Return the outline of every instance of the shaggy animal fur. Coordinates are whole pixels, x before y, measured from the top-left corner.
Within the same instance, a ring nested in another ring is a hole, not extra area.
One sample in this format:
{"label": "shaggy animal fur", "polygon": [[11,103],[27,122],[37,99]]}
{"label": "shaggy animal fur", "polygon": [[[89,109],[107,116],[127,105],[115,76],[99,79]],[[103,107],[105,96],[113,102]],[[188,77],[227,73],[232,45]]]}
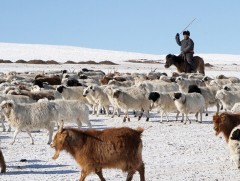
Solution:
{"label": "shaggy animal fur", "polygon": [[[186,70],[187,69],[185,61],[180,57],[172,54],[168,54],[166,57],[166,58],[165,68],[169,68],[172,65],[176,66],[177,70],[177,71],[181,73],[181,72],[192,73]],[[196,66],[194,67],[196,67],[194,71],[194,72],[198,72],[197,71],[202,74],[205,74],[205,69],[204,60],[200,57],[198,56],[194,56],[193,58],[193,62],[194,61]]]}
{"label": "shaggy animal fur", "polygon": [[53,157],[54,160],[58,158],[60,151],[64,150],[71,154],[82,169],[81,174],[80,181],[84,181],[87,176],[92,172],[96,173],[99,177],[101,181],[105,181],[105,180],[102,174],[102,169],[107,168],[116,168],[128,173],[127,177],[127,181],[131,181],[133,176],[136,171],[138,171],[140,175],[140,181],[145,181],[144,170],[144,164],[142,160],[142,145],[141,134],[144,130],[140,128],[135,130],[130,128],[125,127],[121,128],[114,128],[106,129],[102,131],[94,130],[95,129],[85,131],[71,128],[67,129],[63,129],[62,125],[56,134],[52,143],[51,147],[55,149],[55,153]]}
{"label": "shaggy animal fur", "polygon": [[238,169],[240,169],[240,126],[236,126],[238,127],[235,127],[232,131],[230,135],[230,138],[228,144],[229,149],[231,158],[233,162],[234,162]]}
{"label": "shaggy animal fur", "polygon": [[39,80],[43,82],[47,82],[51,85],[61,85],[61,80],[59,76],[46,77],[46,76],[37,75],[35,78],[35,80]]}
{"label": "shaggy animal fur", "polygon": [[6,171],[6,165],[4,157],[2,152],[0,148],[0,161],[1,173],[5,173]]}
{"label": "shaggy animal fur", "polygon": [[216,135],[218,135],[222,132],[226,141],[227,142],[228,142],[230,134],[234,127],[238,126],[240,123],[240,114],[236,114],[224,112],[225,113],[218,114],[220,115],[216,114],[213,117],[213,121],[214,129],[216,133]]}

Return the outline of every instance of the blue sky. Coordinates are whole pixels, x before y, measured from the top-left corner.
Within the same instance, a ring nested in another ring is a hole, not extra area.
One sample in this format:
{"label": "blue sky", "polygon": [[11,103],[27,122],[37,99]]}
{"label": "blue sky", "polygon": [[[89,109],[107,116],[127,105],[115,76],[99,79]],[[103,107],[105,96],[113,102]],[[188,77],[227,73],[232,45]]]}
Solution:
{"label": "blue sky", "polygon": [[203,0],[199,1],[189,0],[94,0],[4,0],[0,1],[0,42],[42,44],[65,45],[70,45],[91,48],[114,50],[137,52],[156,54],[178,53],[181,49],[175,42],[174,37],[176,33],[181,31],[192,19],[197,18],[195,22],[188,28],[195,43],[195,53],[202,53],[240,54],[240,0]]}

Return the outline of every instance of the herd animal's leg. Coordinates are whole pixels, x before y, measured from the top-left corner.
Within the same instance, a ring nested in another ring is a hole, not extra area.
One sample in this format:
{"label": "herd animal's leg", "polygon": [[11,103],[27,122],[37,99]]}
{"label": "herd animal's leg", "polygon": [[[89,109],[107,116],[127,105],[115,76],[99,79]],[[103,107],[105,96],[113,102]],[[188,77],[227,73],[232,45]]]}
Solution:
{"label": "herd animal's leg", "polygon": [[11,132],[11,125],[9,124],[8,132]]}
{"label": "herd animal's leg", "polygon": [[51,122],[51,124],[49,128],[47,129],[48,131],[49,139],[47,144],[50,144],[52,140],[53,132],[54,132],[55,122]]}
{"label": "herd animal's leg", "polygon": [[84,181],[88,174],[88,173],[83,170],[82,169],[81,174],[80,181]]}
{"label": "herd animal's leg", "polygon": [[124,119],[123,117],[123,122],[127,122],[126,121],[128,114],[128,110],[125,110]]}
{"label": "herd animal's leg", "polygon": [[137,113],[136,110],[133,110],[134,117],[137,117]]}
{"label": "herd animal's leg", "polygon": [[150,116],[150,114],[148,109],[146,112],[146,120],[148,123]]}
{"label": "herd animal's leg", "polygon": [[181,122],[184,122],[184,113],[182,113],[182,118]]}
{"label": "herd animal's leg", "polygon": [[187,122],[188,119],[189,121],[188,114],[186,112],[184,124],[188,123]]}
{"label": "herd animal's leg", "polygon": [[92,115],[94,115],[95,111],[95,107],[93,103],[92,108]]}
{"label": "herd animal's leg", "polygon": [[[34,142],[33,138],[29,130],[27,128],[26,130],[27,133],[30,137],[31,143],[33,146]],[[50,144],[50,143],[49,142],[49,144]]]}
{"label": "herd animal's leg", "polygon": [[1,148],[0,151],[0,161],[1,173],[5,173],[6,171],[6,165],[3,154],[2,153]]}
{"label": "herd animal's leg", "polygon": [[199,113],[198,111],[195,115],[196,119],[196,122],[198,122],[198,117]]}
{"label": "herd animal's leg", "polygon": [[176,115],[176,121],[178,121],[178,119],[180,112],[178,111]]}
{"label": "herd animal's leg", "polygon": [[96,170],[95,173],[97,174],[101,181],[105,181],[105,180],[102,173],[102,169],[98,170]]}
{"label": "herd animal's leg", "polygon": [[205,110],[206,114],[204,115],[208,116],[208,107],[206,106]]}
{"label": "herd animal's leg", "polygon": [[117,108],[117,113],[118,117],[120,117],[121,109],[119,108]]}
{"label": "herd animal's leg", "polygon": [[111,118],[115,118],[114,117],[116,113],[117,109],[116,107],[113,107],[113,112]]}
{"label": "herd animal's leg", "polygon": [[165,112],[161,111],[161,118],[160,123],[164,122],[163,121],[163,113]]}
{"label": "herd animal's leg", "polygon": [[139,115],[138,121],[142,118],[144,110],[142,108]]}
{"label": "herd animal's leg", "polygon": [[167,118],[167,122],[169,122],[169,118],[167,112],[165,112],[166,118]]}
{"label": "herd animal's leg", "polygon": [[82,126],[82,123],[80,119],[78,117],[77,119],[77,123],[79,130]]}
{"label": "herd animal's leg", "polygon": [[104,107],[106,111],[105,111],[107,116],[109,116],[109,106],[106,106]]}
{"label": "herd animal's leg", "polygon": [[202,123],[202,111],[199,112],[200,116],[200,121],[198,122]]}
{"label": "herd animal's leg", "polygon": [[11,143],[9,144],[13,145],[15,141],[17,135],[21,130],[20,129],[16,129],[14,133],[13,139]]}
{"label": "herd animal's leg", "polygon": [[100,104],[98,105],[97,116],[99,116],[100,112],[102,106]]}
{"label": "herd animal's leg", "polygon": [[130,123],[130,118],[127,110],[127,118]]}
{"label": "herd animal's leg", "polygon": [[6,130],[4,123],[4,120],[1,115],[1,120],[3,131],[4,133]]}
{"label": "herd animal's leg", "polygon": [[140,177],[140,181],[145,181],[145,167],[143,162],[141,165],[137,170],[139,173]]}
{"label": "herd animal's leg", "polygon": [[128,173],[126,181],[131,181],[135,172],[134,170],[130,170],[132,171],[128,171]]}
{"label": "herd animal's leg", "polygon": [[217,113],[219,113],[220,107],[220,105],[218,101],[216,105],[217,109]]}

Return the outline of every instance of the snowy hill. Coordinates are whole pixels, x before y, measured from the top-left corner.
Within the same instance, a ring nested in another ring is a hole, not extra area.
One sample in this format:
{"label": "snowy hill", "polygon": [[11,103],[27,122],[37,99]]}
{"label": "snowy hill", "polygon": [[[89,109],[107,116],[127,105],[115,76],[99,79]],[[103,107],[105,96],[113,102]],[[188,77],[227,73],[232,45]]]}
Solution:
{"label": "snowy hill", "polygon": [[[65,62],[69,60],[76,61],[75,62],[92,60],[97,62],[105,60],[109,60],[118,63],[132,59],[137,59],[160,60],[164,60],[166,55],[157,55],[137,53],[129,52],[115,51],[95,49],[85,48],[70,46],[43,45],[33,44],[26,44],[4,43],[0,43],[0,59],[15,61],[20,59],[27,60],[35,59],[50,60],[55,60],[59,62]],[[204,58],[205,62],[217,64],[226,63],[236,63],[240,61],[240,55],[213,54],[196,54]]]}

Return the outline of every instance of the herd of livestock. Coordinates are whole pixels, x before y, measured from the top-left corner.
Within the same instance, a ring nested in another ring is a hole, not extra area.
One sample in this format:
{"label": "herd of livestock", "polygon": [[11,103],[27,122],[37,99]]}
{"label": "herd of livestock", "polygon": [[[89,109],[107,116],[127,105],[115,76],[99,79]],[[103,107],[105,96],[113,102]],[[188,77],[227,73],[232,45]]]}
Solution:
{"label": "herd of livestock", "polygon": [[[102,174],[102,169],[107,168],[118,168],[128,173],[127,180],[131,181],[135,171],[139,172],[141,181],[145,181],[144,170],[144,163],[142,157],[142,144],[141,135],[143,128],[133,129],[127,127],[106,129],[102,131],[91,129],[84,130],[73,128],[64,128],[63,123],[68,122],[75,123],[80,129],[83,123],[91,128],[90,114],[99,116],[101,113],[111,117],[123,115],[123,122],[130,121],[129,111],[131,111],[140,120],[144,115],[147,121],[151,121],[151,112],[157,112],[161,114],[160,122],[169,121],[168,113],[176,113],[176,122],[180,114],[184,124],[192,122],[188,114],[195,114],[197,122],[202,123],[202,113],[208,114],[208,108],[212,107],[216,107],[216,113],[213,117],[213,123],[216,134],[223,133],[229,146],[231,156],[239,169],[240,167],[240,120],[240,98],[240,79],[236,77],[228,77],[221,75],[213,78],[201,74],[193,73],[189,74],[181,73],[174,73],[170,76],[165,73],[161,73],[154,71],[147,73],[121,73],[117,72],[105,74],[102,70],[90,70],[85,68],[78,72],[56,71],[45,73],[28,72],[24,73],[11,72],[1,75],[0,84],[0,115],[2,130],[6,132],[6,125],[8,124],[8,132],[14,127],[14,134],[11,144],[14,144],[16,137],[19,132],[24,131],[30,136],[31,144],[34,144],[34,140],[31,134],[32,130],[46,129],[48,132],[48,142],[55,151],[53,159],[58,159],[60,151],[64,150],[68,152],[72,155],[82,168],[80,180],[84,180],[86,176],[93,172],[97,174],[101,180],[105,180]],[[0,148],[0,164],[2,173],[6,171],[6,167],[3,155]],[[58,125],[58,130],[52,141],[54,129]]]}

